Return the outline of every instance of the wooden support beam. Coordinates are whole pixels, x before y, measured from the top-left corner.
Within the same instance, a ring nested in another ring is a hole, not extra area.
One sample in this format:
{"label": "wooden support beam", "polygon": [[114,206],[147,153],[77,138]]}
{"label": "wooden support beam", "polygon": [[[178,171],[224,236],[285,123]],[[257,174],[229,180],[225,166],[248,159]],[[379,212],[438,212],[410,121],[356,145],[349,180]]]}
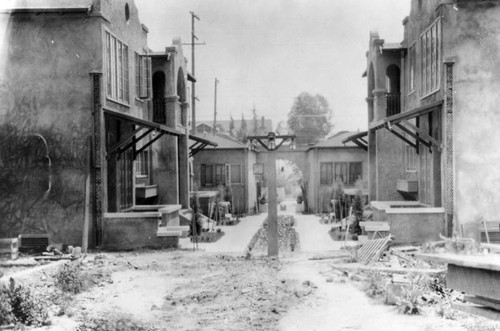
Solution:
{"label": "wooden support beam", "polygon": [[157,132],[157,135],[147,143],[143,146],[137,151],[134,154],[134,161],[136,157],[139,154],[156,141],[165,133],[162,132]]}
{"label": "wooden support beam", "polygon": [[368,151],[368,149],[367,144],[364,144],[356,139],[354,139],[351,141],[357,145],[357,146],[366,151]]}
{"label": "wooden support beam", "polygon": [[121,149],[129,143],[130,141],[134,139],[135,135],[143,129],[142,127],[139,127],[129,134],[119,142],[111,147],[108,152],[108,155],[110,155],[116,152]]}
{"label": "wooden support beam", "polygon": [[400,139],[402,140],[410,146],[416,149],[417,149],[417,144],[414,143],[408,139],[403,135],[400,133],[396,131],[392,128],[387,127],[387,130],[396,136]]}
{"label": "wooden support beam", "polygon": [[439,151],[442,147],[440,142],[436,139],[426,133],[413,124],[405,120],[404,120],[399,123],[398,122],[398,126],[402,126],[401,123],[405,123],[405,126],[415,131],[419,136],[420,137],[426,140],[436,147],[437,147]]}

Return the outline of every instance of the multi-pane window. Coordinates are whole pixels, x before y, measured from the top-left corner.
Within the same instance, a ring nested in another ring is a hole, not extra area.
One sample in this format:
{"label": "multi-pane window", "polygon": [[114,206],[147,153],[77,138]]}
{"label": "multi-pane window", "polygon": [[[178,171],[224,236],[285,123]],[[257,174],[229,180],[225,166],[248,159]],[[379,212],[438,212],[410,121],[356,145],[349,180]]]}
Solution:
{"label": "multi-pane window", "polygon": [[129,73],[128,68],[129,64],[128,55],[128,46],[119,40],[108,32],[106,32],[106,51],[107,77],[107,97],[125,103],[129,103]]}
{"label": "multi-pane window", "polygon": [[320,184],[324,184],[329,185],[336,181],[341,182],[346,185],[355,185],[356,181],[362,178],[362,162],[338,162],[334,163],[330,162],[321,162],[320,165]]}
{"label": "multi-pane window", "polygon": [[225,184],[225,168],[223,164],[216,164],[215,167],[215,184],[217,185],[221,185]]}
{"label": "multi-pane window", "polygon": [[149,173],[149,150],[145,150],[143,151],[137,155],[136,160],[136,175],[146,175],[146,177]]}
{"label": "multi-pane window", "polygon": [[441,20],[437,19],[434,23],[421,34],[420,41],[421,77],[421,94],[424,96],[434,92],[439,89],[441,65]]}
{"label": "multi-pane window", "polygon": [[201,185],[204,186],[214,186],[214,165],[206,164],[202,164],[201,167]]}
{"label": "multi-pane window", "polygon": [[335,181],[339,181],[346,185],[354,185],[358,179],[362,179],[362,162],[336,162],[334,170],[334,177]]}
{"label": "multi-pane window", "polygon": [[351,162],[350,164],[349,162],[348,177],[348,185],[353,185],[355,184],[357,180],[362,178],[362,163],[360,162]]}
{"label": "multi-pane window", "polygon": [[151,58],[147,56],[135,53],[135,90],[137,98],[146,99],[151,97]]}
{"label": "multi-pane window", "polygon": [[214,186],[236,184],[243,184],[243,165],[239,164],[201,164],[201,185],[205,187]]}
{"label": "multi-pane window", "polygon": [[335,162],[334,176],[334,180],[337,182],[341,182],[345,184],[347,183],[348,177],[348,163],[342,162],[337,162],[336,164]]}
{"label": "multi-pane window", "polygon": [[408,56],[408,63],[409,67],[408,74],[408,85],[409,91],[407,92],[413,92],[415,89],[415,73],[416,53],[416,44],[414,43],[409,47]]}
{"label": "multi-pane window", "polygon": [[333,183],[333,163],[329,162],[324,162],[320,163],[320,184],[326,184],[328,185]]}
{"label": "multi-pane window", "polygon": [[407,144],[405,144],[405,168],[406,172],[417,172],[418,156],[415,148]]}

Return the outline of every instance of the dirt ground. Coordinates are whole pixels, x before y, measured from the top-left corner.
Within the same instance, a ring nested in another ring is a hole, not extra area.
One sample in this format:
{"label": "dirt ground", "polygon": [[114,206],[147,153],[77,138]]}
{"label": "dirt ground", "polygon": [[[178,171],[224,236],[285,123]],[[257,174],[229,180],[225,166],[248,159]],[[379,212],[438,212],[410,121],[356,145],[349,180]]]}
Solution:
{"label": "dirt ground", "polygon": [[[152,330],[424,330],[476,330],[464,327],[466,322],[444,319],[432,314],[413,316],[398,314],[395,307],[384,305],[366,296],[349,277],[340,277],[332,269],[333,259],[311,260],[312,253],[297,253],[275,259],[264,257],[247,258],[237,255],[227,255],[196,251],[183,250],[179,251],[150,251],[88,255],[84,261],[85,268],[107,275],[88,291],[76,295],[64,315],[52,318],[52,324],[36,330],[73,330],[98,329],[99,319],[107,320],[114,316],[124,316],[147,326]],[[50,282],[50,276],[37,281]]]}

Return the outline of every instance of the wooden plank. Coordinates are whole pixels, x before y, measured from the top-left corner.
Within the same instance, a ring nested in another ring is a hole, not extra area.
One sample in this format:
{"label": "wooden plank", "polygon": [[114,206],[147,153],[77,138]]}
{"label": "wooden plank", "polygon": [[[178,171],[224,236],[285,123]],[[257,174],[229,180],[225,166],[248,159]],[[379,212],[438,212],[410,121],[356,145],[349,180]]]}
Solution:
{"label": "wooden plank", "polygon": [[479,296],[471,296],[465,295],[464,298],[465,301],[476,304],[484,306],[500,311],[500,301],[490,299],[481,297]]}
{"label": "wooden plank", "polygon": [[480,248],[486,248],[490,250],[491,251],[496,252],[500,252],[500,244],[495,244],[481,243],[480,246]]}
{"label": "wooden plank", "polygon": [[489,299],[500,301],[500,272],[498,271],[469,267],[459,266],[452,264],[448,264],[447,280],[446,281],[447,287],[456,290],[466,292],[470,295],[479,296]]}
{"label": "wooden plank", "polygon": [[429,260],[441,263],[452,264],[459,266],[475,268],[498,271],[500,271],[500,256],[495,254],[491,254],[482,256],[471,256],[467,255],[447,254],[428,254],[418,253],[414,256],[425,260]]}
{"label": "wooden plank", "polygon": [[446,270],[442,269],[438,269],[410,268],[397,268],[377,266],[371,266],[363,265],[359,263],[350,263],[348,264],[334,264],[333,266],[335,269],[357,271],[373,271],[393,273],[404,274],[408,273],[429,274],[437,274],[446,273]]}
{"label": "wooden plank", "polygon": [[158,231],[157,233],[157,237],[178,237],[182,236],[182,231]]}
{"label": "wooden plank", "polygon": [[358,251],[358,256],[357,260],[365,263],[369,263],[377,260],[385,249],[389,241],[391,240],[392,236],[390,235],[386,237],[381,239],[376,239],[368,240]]}
{"label": "wooden plank", "polygon": [[491,319],[496,320],[500,320],[500,313],[497,311],[493,309],[479,305],[470,303],[453,303],[451,304],[453,308],[470,314],[473,314],[485,317]]}
{"label": "wooden plank", "polygon": [[373,232],[378,231],[389,231],[390,229],[389,225],[379,225],[371,226],[373,225],[367,226],[369,225],[365,226],[365,230],[368,232],[369,231]]}

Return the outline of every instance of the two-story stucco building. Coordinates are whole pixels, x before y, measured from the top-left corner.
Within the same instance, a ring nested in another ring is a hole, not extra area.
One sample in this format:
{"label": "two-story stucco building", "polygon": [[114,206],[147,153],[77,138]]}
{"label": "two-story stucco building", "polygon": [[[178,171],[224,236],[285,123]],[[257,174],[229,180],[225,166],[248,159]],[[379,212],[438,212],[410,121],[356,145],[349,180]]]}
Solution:
{"label": "two-story stucco building", "polygon": [[500,79],[496,69],[500,63],[500,27],[496,23],[500,14],[500,1],[478,1],[456,0],[450,1],[412,0],[410,15],[403,20],[404,41],[389,44],[375,33],[371,33],[367,55],[368,119],[369,190],[371,201],[381,202],[381,209],[396,213],[392,206],[402,205],[401,201],[416,201],[406,203],[414,206],[412,213],[423,219],[435,218],[432,224],[424,223],[416,227],[433,229],[433,239],[440,232],[449,235],[455,234],[478,238],[479,220],[498,221],[500,193],[497,188],[500,177],[498,169],[500,136],[498,132],[500,121],[498,106]]}
{"label": "two-story stucco building", "polygon": [[[198,143],[196,149],[212,142],[187,134],[188,103],[186,96],[187,65],[179,41],[159,52],[152,52],[147,45],[148,28],[139,21],[137,9],[133,0],[57,0],[44,2],[28,0],[2,7],[3,19],[6,23],[4,43],[1,48],[0,123],[0,237],[14,237],[23,233],[49,233],[53,241],[76,245],[81,243],[84,218],[89,219],[91,244],[114,247],[157,246],[167,239],[156,238],[158,211],[147,217],[153,236],[141,232],[139,214],[129,217],[139,202],[173,206],[175,210],[189,207],[189,165],[190,149],[188,138]],[[129,229],[118,233],[111,225],[120,221],[130,223]],[[152,237],[144,241],[140,236]]]}

